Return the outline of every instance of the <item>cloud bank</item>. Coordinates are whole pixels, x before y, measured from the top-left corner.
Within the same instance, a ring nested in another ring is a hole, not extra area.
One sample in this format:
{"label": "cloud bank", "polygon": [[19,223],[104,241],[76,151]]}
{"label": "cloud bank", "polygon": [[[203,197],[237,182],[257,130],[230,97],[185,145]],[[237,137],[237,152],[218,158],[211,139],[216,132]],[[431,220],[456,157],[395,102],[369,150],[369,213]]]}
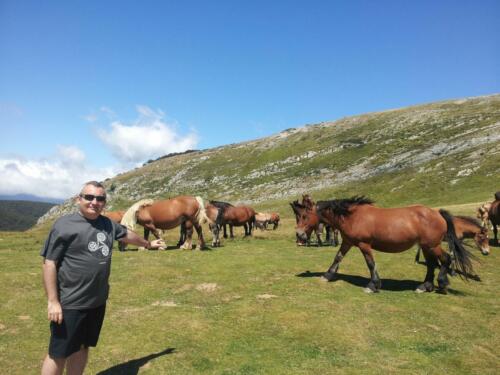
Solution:
{"label": "cloud bank", "polygon": [[[164,113],[160,110],[153,110],[147,106],[137,106],[138,118],[129,124],[118,121],[116,113],[110,108],[103,106],[97,111],[91,113],[83,118],[94,126],[96,133],[88,135],[95,137],[105,145],[99,152],[105,153],[110,152],[117,160],[114,166],[104,167],[97,167],[89,164],[83,151],[75,145],[58,145],[56,154],[42,159],[30,160],[20,156],[0,157],[0,195],[31,194],[41,197],[65,199],[73,196],[79,192],[83,183],[90,180],[96,180],[100,181],[140,165],[150,159],[154,159],[172,152],[180,152],[196,148],[198,137],[196,133],[192,131],[185,135],[181,135],[175,122],[166,122]],[[97,125],[103,120],[110,125],[105,127]]]}
{"label": "cloud bank", "polygon": [[121,162],[129,163],[140,164],[150,159],[155,159],[166,154],[176,152],[182,152],[187,150],[196,148],[198,141],[198,137],[196,133],[192,131],[185,135],[179,134],[177,124],[173,123],[167,123],[163,112],[159,110],[155,111],[146,106],[137,106],[137,110],[139,114],[138,119],[131,124],[125,124],[119,121],[114,121],[110,124],[109,129],[98,128],[97,133],[99,138],[109,149],[113,155]]}
{"label": "cloud bank", "polygon": [[0,160],[0,194],[4,195],[23,194],[30,194],[43,197],[66,199],[77,194],[80,190],[83,183],[89,180],[103,180],[118,173],[112,168],[98,168],[86,166],[86,158],[84,152],[75,146],[67,146],[59,145],[56,155],[49,158],[41,160],[29,160],[19,157],[13,157]]}

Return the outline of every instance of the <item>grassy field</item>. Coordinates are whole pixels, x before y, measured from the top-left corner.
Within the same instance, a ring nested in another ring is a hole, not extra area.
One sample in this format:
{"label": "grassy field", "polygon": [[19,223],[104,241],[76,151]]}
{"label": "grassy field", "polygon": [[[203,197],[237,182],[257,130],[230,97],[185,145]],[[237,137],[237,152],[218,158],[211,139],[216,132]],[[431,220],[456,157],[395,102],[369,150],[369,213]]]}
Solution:
{"label": "grassy field", "polygon": [[[110,297],[100,343],[91,353],[87,374],[365,374],[494,374],[500,371],[498,349],[500,345],[499,322],[500,247],[492,247],[490,257],[481,257],[475,268],[482,281],[465,282],[456,277],[451,279],[450,293],[446,296],[434,293],[418,294],[413,291],[425,275],[425,266],[414,264],[415,249],[396,255],[375,253],[382,284],[382,293],[369,295],[362,290],[368,280],[368,271],[360,252],[353,248],[341,265],[339,281],[327,283],[319,277],[329,266],[338,248],[329,247],[297,247],[294,242],[293,221],[287,212],[283,224],[277,231],[257,231],[252,238],[242,238],[242,228],[236,228],[237,239],[223,241],[223,247],[203,252],[178,250],[114,252]],[[41,259],[38,254],[47,233],[47,226],[23,233],[0,232],[1,289],[0,294],[0,367],[5,374],[38,374],[48,343],[48,324],[46,318],[46,303],[41,280]],[[472,214],[476,204],[449,207],[455,214]],[[172,231],[166,239],[171,246],[177,234]]]}

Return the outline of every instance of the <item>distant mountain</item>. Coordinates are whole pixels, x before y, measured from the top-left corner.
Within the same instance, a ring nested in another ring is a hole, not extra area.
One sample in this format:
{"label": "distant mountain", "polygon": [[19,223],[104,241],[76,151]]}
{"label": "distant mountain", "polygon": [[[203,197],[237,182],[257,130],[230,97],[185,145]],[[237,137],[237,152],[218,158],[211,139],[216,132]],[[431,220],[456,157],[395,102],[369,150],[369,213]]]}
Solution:
{"label": "distant mountain", "polygon": [[20,201],[41,202],[60,204],[64,202],[65,201],[64,199],[45,197],[41,197],[33,195],[27,194],[17,194],[13,195],[0,195],[0,200],[4,200],[13,201],[11,200]]}
{"label": "distant mountain", "polygon": [[[141,167],[118,175],[105,181],[108,194],[108,210],[124,209],[140,199],[162,199],[184,194],[200,196],[204,199],[210,199],[250,204],[259,209],[272,208],[292,215],[287,202],[301,198],[301,194],[310,193],[317,200],[349,197],[357,194],[368,196],[384,207],[413,204],[439,205],[491,200],[493,193],[500,189],[500,94],[481,97],[458,99],[354,116],[332,121],[289,129],[265,138],[177,155],[152,161]],[[73,199],[69,199],[40,219],[39,224],[76,209]]]}
{"label": "distant mountain", "polygon": [[49,210],[57,204],[51,203],[14,200],[0,200],[0,231],[23,231],[30,228],[35,225],[38,219],[49,211]]}

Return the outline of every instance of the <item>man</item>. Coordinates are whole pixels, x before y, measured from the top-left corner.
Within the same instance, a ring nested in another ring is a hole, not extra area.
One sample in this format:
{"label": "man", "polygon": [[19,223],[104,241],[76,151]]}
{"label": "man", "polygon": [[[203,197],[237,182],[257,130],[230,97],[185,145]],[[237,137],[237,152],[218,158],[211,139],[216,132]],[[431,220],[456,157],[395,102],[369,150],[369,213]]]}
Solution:
{"label": "man", "polygon": [[42,375],[62,374],[66,366],[67,374],[82,374],[87,363],[89,347],[96,346],[104,316],[109,289],[108,281],[110,270],[113,241],[117,240],[148,248],[157,248],[165,244],[160,240],[148,242],[133,232],[101,215],[106,203],[106,193],[103,185],[95,181],[90,181],[84,185],[78,198],[79,212],[61,217],[55,222],[40,254],[44,257],[43,270],[43,281],[48,300],[48,316],[51,333],[49,351],[42,365]]}

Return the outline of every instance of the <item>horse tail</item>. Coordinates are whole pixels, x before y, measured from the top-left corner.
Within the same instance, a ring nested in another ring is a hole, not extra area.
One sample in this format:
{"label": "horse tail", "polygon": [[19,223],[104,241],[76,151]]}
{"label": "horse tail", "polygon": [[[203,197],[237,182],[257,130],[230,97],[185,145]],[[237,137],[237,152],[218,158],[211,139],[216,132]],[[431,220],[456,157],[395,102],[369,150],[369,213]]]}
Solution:
{"label": "horse tail", "polygon": [[198,211],[196,215],[196,220],[198,224],[208,223],[213,224],[212,220],[207,216],[204,203],[202,198],[198,196],[195,197],[199,205],[199,207]]}
{"label": "horse tail", "polygon": [[454,268],[458,270],[459,275],[467,280],[469,276],[474,274],[473,268],[471,260],[473,256],[464,246],[462,242],[457,238],[455,228],[453,222],[453,216],[445,210],[441,209],[438,211],[445,220],[447,224],[446,240],[447,240],[450,251],[453,253],[454,257],[453,264]]}
{"label": "horse tail", "polygon": [[141,207],[148,206],[152,205],[154,201],[151,199],[145,199],[137,202],[130,207],[125,213],[122,218],[120,222],[120,224],[125,226],[126,227],[130,230],[134,231],[137,223],[137,212]]}

